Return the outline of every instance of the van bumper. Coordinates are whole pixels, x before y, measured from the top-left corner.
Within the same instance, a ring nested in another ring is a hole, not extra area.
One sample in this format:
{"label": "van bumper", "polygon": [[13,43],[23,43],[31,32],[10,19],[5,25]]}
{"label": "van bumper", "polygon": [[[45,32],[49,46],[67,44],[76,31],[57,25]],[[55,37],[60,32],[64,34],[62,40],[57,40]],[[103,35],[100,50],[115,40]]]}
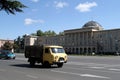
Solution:
{"label": "van bumper", "polygon": [[53,62],[53,64],[63,63],[67,63],[67,61],[60,61],[56,62]]}

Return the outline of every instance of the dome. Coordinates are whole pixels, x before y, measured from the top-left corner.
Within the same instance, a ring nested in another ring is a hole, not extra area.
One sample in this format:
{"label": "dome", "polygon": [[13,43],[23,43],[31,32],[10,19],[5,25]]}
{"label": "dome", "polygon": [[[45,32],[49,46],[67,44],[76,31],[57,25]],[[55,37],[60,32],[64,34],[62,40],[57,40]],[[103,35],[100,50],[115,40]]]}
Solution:
{"label": "dome", "polygon": [[85,24],[84,24],[82,28],[90,28],[99,30],[103,30],[102,26],[98,23],[94,21],[90,21],[88,22]]}

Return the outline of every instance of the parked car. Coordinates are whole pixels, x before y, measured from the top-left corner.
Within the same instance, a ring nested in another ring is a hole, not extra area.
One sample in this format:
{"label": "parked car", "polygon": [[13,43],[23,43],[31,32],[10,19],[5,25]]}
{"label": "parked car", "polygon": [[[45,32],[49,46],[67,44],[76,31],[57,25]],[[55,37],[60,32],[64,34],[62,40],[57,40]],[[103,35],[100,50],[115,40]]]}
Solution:
{"label": "parked car", "polygon": [[0,59],[15,59],[16,57],[16,55],[10,51],[8,50],[0,50]]}

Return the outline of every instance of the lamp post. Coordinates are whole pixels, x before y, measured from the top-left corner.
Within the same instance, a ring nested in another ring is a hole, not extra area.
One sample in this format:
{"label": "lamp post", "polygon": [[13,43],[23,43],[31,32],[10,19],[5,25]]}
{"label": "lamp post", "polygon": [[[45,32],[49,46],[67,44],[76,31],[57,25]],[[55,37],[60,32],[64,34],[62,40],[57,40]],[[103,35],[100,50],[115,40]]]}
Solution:
{"label": "lamp post", "polygon": [[103,53],[103,48],[102,44],[103,46],[103,41],[101,39],[100,44],[100,49],[102,55]]}
{"label": "lamp post", "polygon": [[120,40],[115,40],[115,47],[116,53],[119,57],[120,52],[119,54],[118,50],[118,44]]}
{"label": "lamp post", "polygon": [[99,54],[102,55],[102,51],[103,49],[102,45],[103,41],[101,40],[97,42],[97,49]]}

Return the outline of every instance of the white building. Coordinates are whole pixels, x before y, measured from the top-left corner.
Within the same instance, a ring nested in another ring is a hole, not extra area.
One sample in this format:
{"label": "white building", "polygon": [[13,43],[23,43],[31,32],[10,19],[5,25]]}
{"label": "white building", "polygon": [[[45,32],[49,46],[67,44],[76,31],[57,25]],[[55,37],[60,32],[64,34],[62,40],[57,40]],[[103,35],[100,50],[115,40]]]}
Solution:
{"label": "white building", "polygon": [[98,23],[94,21],[90,21],[88,22],[84,25],[83,26],[82,28],[78,29],[66,30],[64,31],[65,37],[65,44],[64,48],[65,47],[67,52],[70,53],[86,54],[89,54],[93,52],[100,54],[100,53],[104,54],[105,53],[113,53],[120,52],[120,34],[119,36],[120,32],[120,29],[119,29],[103,30],[103,27]]}
{"label": "white building", "polygon": [[98,23],[94,21],[90,21],[85,24],[84,24],[82,28],[76,29],[66,30],[65,29],[64,34],[63,36],[57,35],[59,36],[45,36],[39,37],[33,36],[29,36],[25,39],[26,43],[25,45],[32,45],[36,44],[39,45],[43,44],[58,45],[64,46],[65,49],[67,53],[71,53],[84,54],[90,54],[94,52],[99,54],[103,53],[101,54],[107,54],[105,53],[111,54],[115,53],[120,52],[120,29],[116,29],[104,30],[102,26]]}
{"label": "white building", "polygon": [[37,42],[38,45],[46,44],[51,45],[57,45],[64,46],[64,36],[60,35],[55,35],[57,36],[44,36],[38,37]]}
{"label": "white building", "polygon": [[25,40],[24,44],[25,42],[25,46],[33,45],[37,44],[37,37],[39,36],[35,36],[27,35],[25,36]]}
{"label": "white building", "polygon": [[14,44],[14,40],[10,40],[0,39],[0,48],[7,42],[9,42],[13,44]]}
{"label": "white building", "polygon": [[[0,50],[2,46],[7,42],[14,44],[14,40],[10,40],[0,39]],[[13,48],[11,51],[14,52]]]}

